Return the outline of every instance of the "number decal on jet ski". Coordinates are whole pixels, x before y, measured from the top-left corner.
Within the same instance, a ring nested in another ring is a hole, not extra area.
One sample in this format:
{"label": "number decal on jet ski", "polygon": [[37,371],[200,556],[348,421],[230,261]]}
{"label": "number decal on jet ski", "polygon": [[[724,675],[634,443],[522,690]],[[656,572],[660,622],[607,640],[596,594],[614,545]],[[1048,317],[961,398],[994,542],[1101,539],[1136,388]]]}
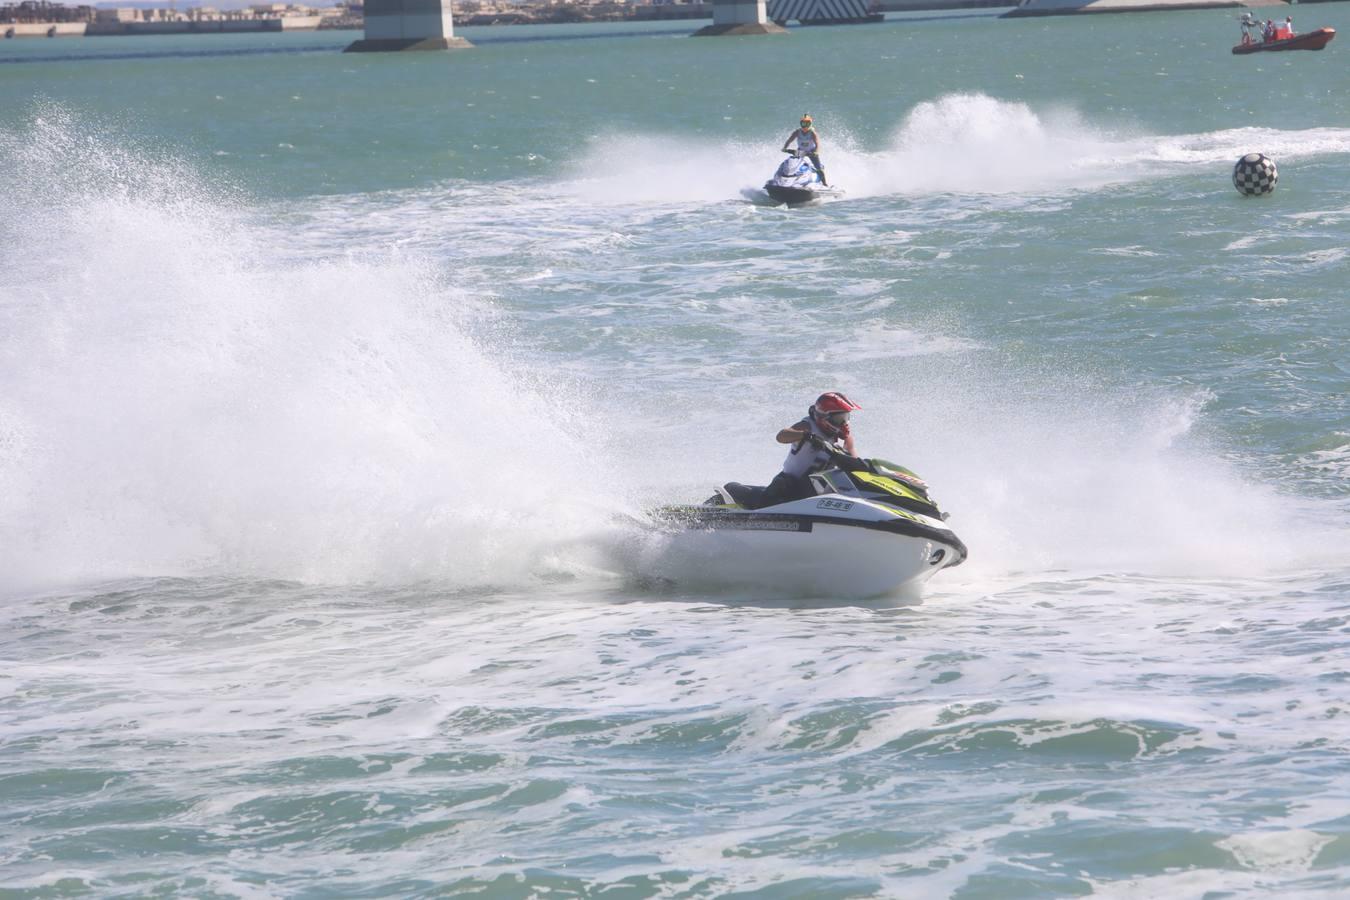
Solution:
{"label": "number decal on jet ski", "polygon": [[837,510],[851,510],[854,504],[849,501],[830,499],[822,499],[816,504],[818,508]]}

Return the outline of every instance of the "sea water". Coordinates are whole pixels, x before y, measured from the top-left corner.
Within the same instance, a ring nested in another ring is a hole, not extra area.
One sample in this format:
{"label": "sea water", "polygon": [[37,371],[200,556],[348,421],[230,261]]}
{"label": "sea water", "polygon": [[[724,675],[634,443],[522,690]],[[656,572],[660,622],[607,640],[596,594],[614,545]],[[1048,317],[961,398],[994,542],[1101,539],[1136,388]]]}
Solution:
{"label": "sea water", "polygon": [[[1225,10],[1004,21],[987,12],[901,16],[867,27],[795,29],[788,37],[689,40],[694,23],[461,30],[477,48],[448,54],[341,55],[354,33],[11,41],[0,44],[0,876],[2,896],[961,897],[1338,897],[1350,893],[1350,127],[1348,49],[1234,57],[1235,15]],[[644,579],[630,522],[653,504],[701,500],[718,481],[767,482],[782,460],[772,436],[827,388],[853,396],[859,451],[905,462],[928,479],[971,554],[915,600],[696,590]],[[839,202],[791,211],[753,202],[801,113],[813,114]],[[1234,160],[1256,150],[1277,160],[1275,194],[1245,199],[1229,183]],[[1300,6],[1296,26],[1350,28],[1350,11]]]}

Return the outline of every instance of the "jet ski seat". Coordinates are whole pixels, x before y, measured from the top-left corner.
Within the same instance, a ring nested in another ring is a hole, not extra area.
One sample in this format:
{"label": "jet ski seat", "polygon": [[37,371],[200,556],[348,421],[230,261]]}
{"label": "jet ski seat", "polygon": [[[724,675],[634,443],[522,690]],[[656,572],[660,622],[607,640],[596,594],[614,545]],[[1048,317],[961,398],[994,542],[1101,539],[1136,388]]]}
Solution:
{"label": "jet ski seat", "polygon": [[747,509],[755,509],[759,508],[763,496],[768,487],[763,486],[750,486],[735,482],[728,482],[722,488],[728,496],[738,504]]}

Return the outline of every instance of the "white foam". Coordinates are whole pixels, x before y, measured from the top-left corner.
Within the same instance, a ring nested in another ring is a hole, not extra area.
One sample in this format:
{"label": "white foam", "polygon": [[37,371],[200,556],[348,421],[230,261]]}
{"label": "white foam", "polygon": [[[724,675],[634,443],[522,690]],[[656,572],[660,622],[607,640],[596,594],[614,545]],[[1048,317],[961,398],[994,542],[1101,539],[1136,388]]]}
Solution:
{"label": "white foam", "polygon": [[993,358],[975,354],[965,368],[916,376],[912,366],[894,382],[902,387],[892,396],[878,393],[887,376],[849,392],[866,407],[855,428],[863,451],[903,461],[929,480],[943,508],[954,514],[950,523],[973,550],[968,564],[943,574],[945,580],[979,579],[1002,573],[1056,569],[1187,575],[1266,572],[1334,561],[1344,530],[1318,525],[1320,505],[1277,493],[1227,458],[1200,426],[1211,397],[1203,391],[1189,394],[1117,388],[1072,371],[1004,372]]}
{"label": "white foam", "polygon": [[[1204,438],[1206,395],[1157,390],[1145,397],[1078,372],[1002,367],[953,322],[901,328],[889,316],[888,284],[860,278],[847,286],[870,319],[849,318],[848,342],[822,343],[838,316],[817,303],[814,282],[796,299],[720,289],[692,293],[679,308],[694,328],[727,329],[758,342],[758,357],[705,357],[703,338],[653,354],[607,299],[573,301],[563,315],[605,319],[586,340],[635,341],[622,422],[610,422],[603,486],[592,476],[601,450],[578,443],[593,403],[575,384],[589,376],[604,394],[615,356],[566,360],[567,379],[516,357],[513,317],[491,302],[492,283],[459,248],[462,225],[486,253],[506,252],[524,242],[544,260],[561,245],[629,256],[637,239],[611,215],[530,205],[527,189],[466,187],[312,203],[313,227],[291,244],[284,229],[258,227],[259,211],[168,160],[166,182],[136,179],[153,154],[110,140],[76,141],[59,118],[4,140],[6,158],[81,172],[73,186],[7,196],[5,220],[19,248],[59,243],[69,251],[42,267],[22,263],[6,271],[3,349],[14,365],[0,410],[1,555],[9,578],[216,571],[322,579],[448,577],[460,583],[510,582],[520,570],[596,575],[589,553],[609,522],[611,497],[696,501],[714,481],[766,482],[783,458],[771,435],[794,420],[825,382],[862,399],[861,450],[910,464],[927,477],[972,552],[971,561],[942,580],[975,591],[1013,573],[1057,570],[1195,574],[1297,568],[1336,543],[1300,521],[1303,505],[1261,485]],[[902,148],[968,139],[971,160],[1009,133],[1031,141],[1097,146],[1072,116],[1055,120],[1014,104],[961,95],[916,110],[899,134]],[[690,433],[708,394],[735,385],[711,444]],[[422,254],[445,254],[475,292],[447,284]],[[385,251],[334,252],[359,240],[381,246],[406,233],[407,241]],[[569,260],[564,277],[530,259],[525,277],[579,278]],[[644,237],[665,210],[633,213]],[[812,347],[804,362],[793,335]],[[512,202],[509,223],[495,211]]]}
{"label": "white foam", "polygon": [[1231,853],[1240,864],[1247,868],[1261,871],[1300,872],[1308,871],[1314,864],[1322,848],[1333,841],[1334,837],[1303,829],[1282,829],[1276,830],[1246,832],[1233,835],[1217,842],[1216,846]]}
{"label": "white foam", "polygon": [[[953,93],[918,102],[905,113],[884,148],[868,148],[851,133],[847,122],[821,114],[822,154],[829,177],[853,198],[945,194],[996,195],[1030,197],[1168,177],[1227,166],[1255,148],[1281,162],[1350,153],[1350,128],[1292,129],[1242,128],[1173,135],[1150,135],[1129,124],[1091,122],[1078,110],[1060,105],[1038,106],[977,93]],[[564,189],[584,195],[588,203],[708,202],[729,199],[760,186],[778,163],[777,149],[787,133],[758,133],[750,139],[718,141],[679,135],[606,135],[596,139],[573,168]]]}

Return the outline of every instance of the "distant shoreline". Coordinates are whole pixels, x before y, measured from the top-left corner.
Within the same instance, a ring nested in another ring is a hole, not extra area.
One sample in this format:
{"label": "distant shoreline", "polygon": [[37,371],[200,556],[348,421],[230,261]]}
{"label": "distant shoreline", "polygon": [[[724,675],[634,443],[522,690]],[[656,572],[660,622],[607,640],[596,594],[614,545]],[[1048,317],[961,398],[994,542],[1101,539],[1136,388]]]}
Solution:
{"label": "distant shoreline", "polygon": [[[112,23],[53,21],[13,23],[0,21],[0,37],[76,37],[207,34],[271,33],[322,30],[363,30],[365,21],[359,16],[327,17],[303,16],[280,16],[271,18],[186,20]],[[630,23],[713,19],[713,6],[711,2],[680,4],[636,4],[602,3],[525,7],[509,12],[467,12],[454,14],[455,27],[483,27],[509,25],[544,25],[606,23]],[[1009,0],[882,0],[873,6],[877,12],[909,12],[1006,7],[1016,6]]]}
{"label": "distant shoreline", "polygon": [[[362,17],[278,16],[269,18],[138,21],[117,23],[56,21],[0,22],[0,34],[2,38],[274,33],[303,31],[364,30]],[[453,20],[456,27],[485,27],[509,25],[548,25],[606,23],[631,23],[713,19],[713,3],[657,4],[600,3],[525,7],[509,12],[458,12]],[[1146,12],[1209,8],[1249,7],[1263,5],[1263,0],[1055,0],[1025,0],[1021,4],[1007,0],[881,0],[873,5],[873,11],[890,13],[1013,7],[1003,17],[1098,14],[1120,12]],[[1285,5],[1285,0],[1264,0],[1268,4]]]}

